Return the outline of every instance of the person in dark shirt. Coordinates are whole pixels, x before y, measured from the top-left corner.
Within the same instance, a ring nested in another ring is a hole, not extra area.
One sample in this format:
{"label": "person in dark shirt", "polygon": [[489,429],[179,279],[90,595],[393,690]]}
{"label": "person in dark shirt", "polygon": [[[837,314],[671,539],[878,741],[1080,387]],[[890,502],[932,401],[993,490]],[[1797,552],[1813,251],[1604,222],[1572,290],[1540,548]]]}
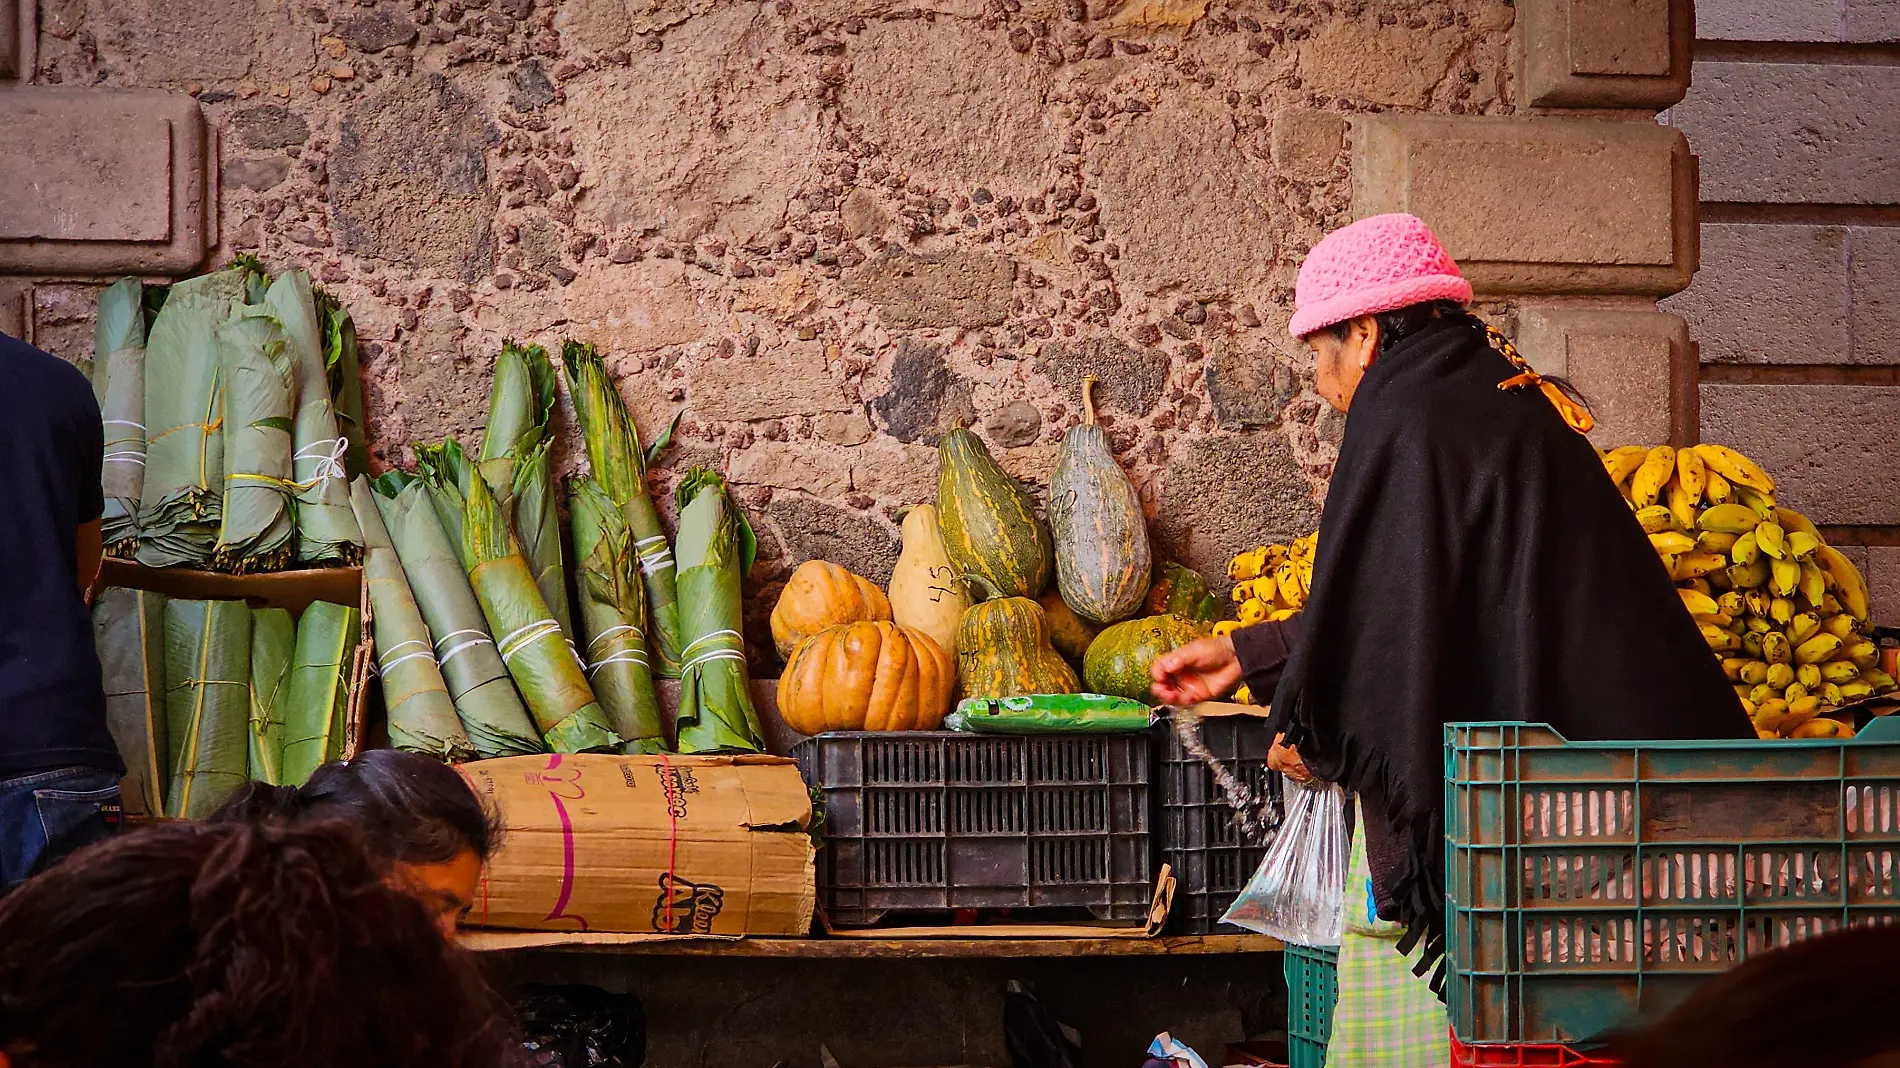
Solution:
{"label": "person in dark shirt", "polygon": [[108,813],[117,811],[123,764],[107,728],[100,664],[94,648],[88,606],[101,559],[103,430],[101,413],[86,377],[72,365],[16,339],[0,334],[0,688],[0,894],[75,849],[109,833]]}

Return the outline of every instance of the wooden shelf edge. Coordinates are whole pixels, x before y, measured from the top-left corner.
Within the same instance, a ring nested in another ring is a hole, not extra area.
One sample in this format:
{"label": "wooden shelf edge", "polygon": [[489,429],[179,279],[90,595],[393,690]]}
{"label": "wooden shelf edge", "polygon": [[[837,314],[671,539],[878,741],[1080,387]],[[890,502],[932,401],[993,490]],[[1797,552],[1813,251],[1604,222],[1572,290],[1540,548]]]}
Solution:
{"label": "wooden shelf edge", "polygon": [[1156,956],[1226,955],[1277,952],[1283,949],[1281,941],[1262,935],[1220,935],[1143,938],[1058,938],[1036,939],[713,938],[605,933],[567,933],[472,930],[461,933],[462,946],[478,953],[546,949],[614,954],[795,959],[885,959]]}

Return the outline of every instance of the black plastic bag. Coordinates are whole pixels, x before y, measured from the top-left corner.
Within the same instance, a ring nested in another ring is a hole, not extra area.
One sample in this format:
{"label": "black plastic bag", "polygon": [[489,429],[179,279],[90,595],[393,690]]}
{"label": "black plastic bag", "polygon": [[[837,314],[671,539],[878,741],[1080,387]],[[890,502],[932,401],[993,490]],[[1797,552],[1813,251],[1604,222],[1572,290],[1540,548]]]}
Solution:
{"label": "black plastic bag", "polygon": [[1080,1068],[1082,1053],[1079,1034],[1064,1024],[1022,984],[1012,980],[1006,990],[1004,1013],[1005,1042],[1012,1068]]}
{"label": "black plastic bag", "polygon": [[646,1048],[646,1027],[643,1008],[633,995],[614,993],[593,986],[525,984],[517,1002],[524,1047],[530,1054],[529,1063],[539,1068],[637,1068],[644,1063]]}

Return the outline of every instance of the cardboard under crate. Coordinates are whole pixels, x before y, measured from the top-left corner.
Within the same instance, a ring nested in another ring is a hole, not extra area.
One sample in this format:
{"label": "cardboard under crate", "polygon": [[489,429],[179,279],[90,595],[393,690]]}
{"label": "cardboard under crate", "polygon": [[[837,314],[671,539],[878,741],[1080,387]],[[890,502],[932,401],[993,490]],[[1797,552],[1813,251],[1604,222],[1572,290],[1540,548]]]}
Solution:
{"label": "cardboard under crate", "polygon": [[[371,608],[360,568],[309,569],[242,575],[174,568],[150,568],[132,561],[109,557],[102,561],[99,587],[144,590],[177,599],[243,601],[253,607],[283,608],[297,618],[315,600],[359,607],[361,632],[353,657],[343,756],[347,760],[372,745],[373,728],[369,684],[374,657],[371,633]],[[127,814],[133,816],[153,815],[135,810],[134,791],[126,792]]]}

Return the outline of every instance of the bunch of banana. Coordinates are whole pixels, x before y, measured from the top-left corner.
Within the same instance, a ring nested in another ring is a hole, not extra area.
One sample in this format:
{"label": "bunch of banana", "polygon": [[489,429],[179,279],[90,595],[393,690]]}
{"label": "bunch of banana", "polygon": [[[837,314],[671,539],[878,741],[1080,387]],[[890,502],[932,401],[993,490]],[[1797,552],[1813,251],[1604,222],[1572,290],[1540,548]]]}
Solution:
{"label": "bunch of banana", "polygon": [[[1242,552],[1229,561],[1228,576],[1235,581],[1231,596],[1237,607],[1237,619],[1213,624],[1214,636],[1226,636],[1241,627],[1286,619],[1304,608],[1310,588],[1319,531],[1314,531],[1287,544],[1270,544]],[[1243,685],[1233,698],[1240,703],[1254,703],[1248,689]]]}
{"label": "bunch of banana", "polygon": [[1878,648],[1867,637],[1872,628],[1867,584],[1849,559],[1826,543],[1807,517],[1775,503],[1775,481],[1752,460],[1725,446],[1702,444],[1687,448],[1629,446],[1604,452],[1602,461],[1677,584],[1682,602],[1697,623],[1763,738],[1818,738],[1851,736],[1852,726],[1823,714],[1851,700],[1896,689],[1895,680],[1877,668]]}

